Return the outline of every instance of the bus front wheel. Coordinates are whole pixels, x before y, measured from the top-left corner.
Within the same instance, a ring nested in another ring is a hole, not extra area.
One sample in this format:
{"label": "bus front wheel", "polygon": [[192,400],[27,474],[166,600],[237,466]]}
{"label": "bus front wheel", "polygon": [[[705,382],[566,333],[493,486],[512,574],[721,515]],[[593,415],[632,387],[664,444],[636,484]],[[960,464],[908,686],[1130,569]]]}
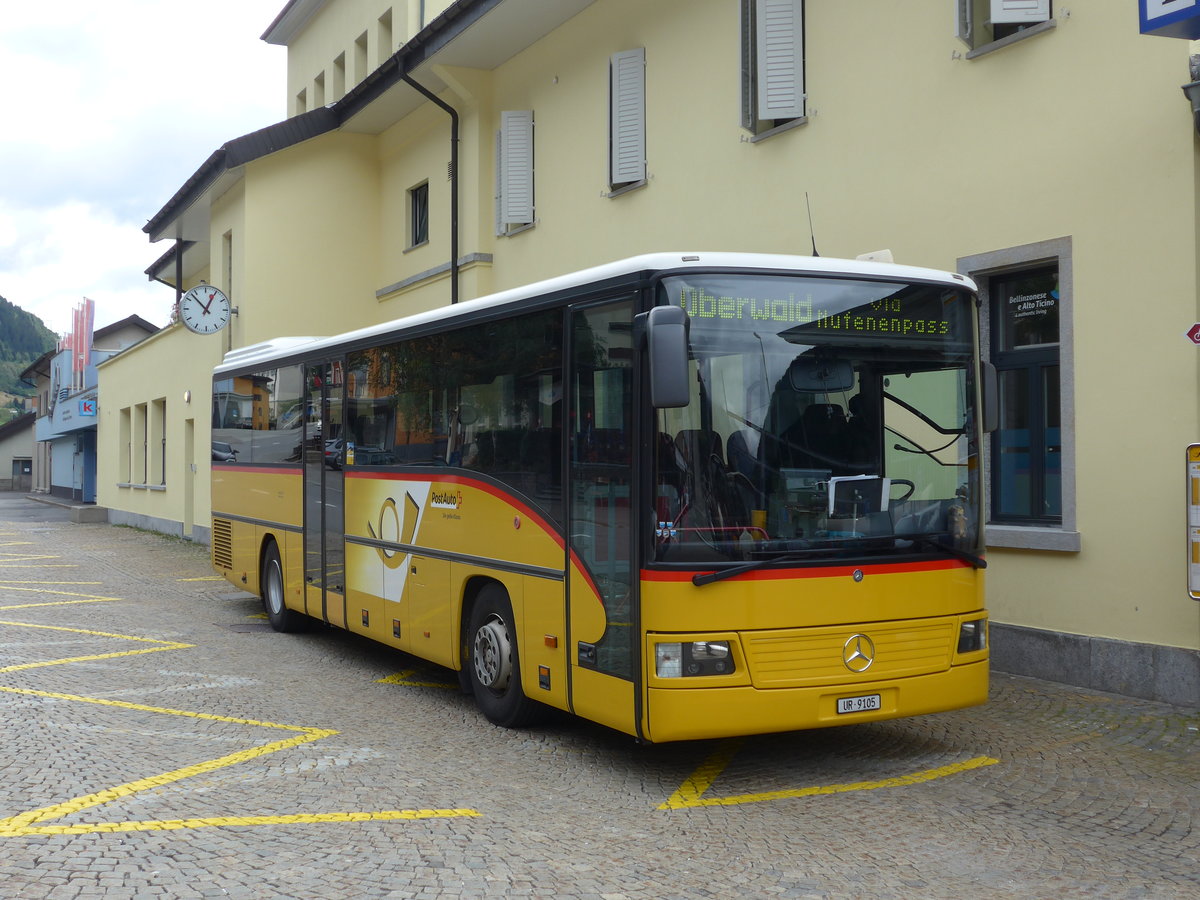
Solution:
{"label": "bus front wheel", "polygon": [[540,704],[527,698],[521,686],[519,655],[511,605],[506,592],[499,584],[489,584],[480,591],[471,612],[468,629],[469,658],[465,661],[470,683],[478,706],[488,720],[497,725],[512,728],[530,724],[538,718]]}
{"label": "bus front wheel", "polygon": [[307,617],[287,608],[285,601],[285,588],[279,551],[275,542],[270,540],[264,553],[261,588],[263,605],[271,626],[278,632],[296,632],[304,629]]}

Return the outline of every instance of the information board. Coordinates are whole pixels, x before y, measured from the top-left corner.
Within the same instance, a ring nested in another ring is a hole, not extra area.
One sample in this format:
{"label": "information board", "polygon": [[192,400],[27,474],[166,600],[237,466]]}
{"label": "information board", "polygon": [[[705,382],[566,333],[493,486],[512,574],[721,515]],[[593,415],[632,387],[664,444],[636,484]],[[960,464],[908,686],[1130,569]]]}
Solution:
{"label": "information board", "polygon": [[1144,34],[1180,38],[1190,40],[1200,38],[1200,0],[1139,0],[1140,33]]}

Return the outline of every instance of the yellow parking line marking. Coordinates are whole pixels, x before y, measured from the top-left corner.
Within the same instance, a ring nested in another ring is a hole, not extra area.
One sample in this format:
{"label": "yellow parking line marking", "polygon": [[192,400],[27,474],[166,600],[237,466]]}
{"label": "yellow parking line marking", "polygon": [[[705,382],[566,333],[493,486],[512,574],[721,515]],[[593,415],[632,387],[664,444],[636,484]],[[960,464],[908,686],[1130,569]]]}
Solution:
{"label": "yellow parking line marking", "polygon": [[73,605],[80,604],[106,602],[114,602],[118,598],[102,597],[93,597],[86,599],[63,601],[58,601],[38,602],[0,606],[0,610],[6,611],[20,609],[29,609],[43,607]]}
{"label": "yellow parking line marking", "polygon": [[0,668],[0,673],[5,673],[76,662],[94,661],[171,650],[191,648],[195,645],[179,642],[157,640],[127,635],[59,626],[0,620],[0,625],[58,631],[163,645],[147,649],[120,651],[12,665]]}
{"label": "yellow parking line marking", "polygon": [[[105,833],[231,826],[334,822],[396,821],[481,815],[477,811],[468,809],[389,810],[368,812],[308,813],[273,816],[236,816],[184,819],[58,824],[42,824],[148,790],[238,764],[338,734],[336,730],[291,725],[146,705],[126,701],[23,688],[0,686],[0,692],[46,699],[85,703],[112,708],[297,732],[296,736],[230,754],[57,803],[0,820],[0,838],[45,834]],[[0,667],[0,673],[61,664],[188,648],[194,645],[135,636],[61,626],[0,620],[0,625],[58,631],[162,645],[150,648]],[[62,601],[58,603],[95,602],[117,598],[93,598],[89,601]]]}
{"label": "yellow parking line marking", "polygon": [[705,760],[669,799],[658,807],[659,810],[735,805],[887,788],[921,783],[986,766],[997,764],[999,760],[985,756],[905,775],[877,780],[828,785],[817,785],[804,788],[745,794],[726,797],[704,797],[703,795],[727,766],[741,746],[742,741],[724,742],[709,758]]}
{"label": "yellow parking line marking", "polygon": [[14,584],[19,585],[23,584],[54,585],[73,585],[77,586],[88,585],[99,585],[103,582],[93,581],[46,581],[41,579],[29,580],[24,580],[0,578],[0,586]]}
{"label": "yellow parking line marking", "polygon": [[[5,583],[1,586],[4,592],[29,593],[67,597],[80,598],[72,601],[44,601],[26,605],[33,606],[45,606],[75,603],[104,602],[111,602],[119,600],[120,598],[85,593],[60,590],[47,590],[27,587],[13,586]],[[9,608],[18,608],[16,607],[0,607],[0,609]]]}
{"label": "yellow parking line marking", "polygon": [[375,812],[345,813],[301,814],[270,816],[236,816],[153,821],[137,821],[56,826],[30,826],[11,833],[0,829],[0,837],[44,834],[53,835],[189,829],[212,827],[335,823],[354,823],[380,821],[397,821],[460,817],[481,817],[480,812],[470,809],[424,809],[420,810],[391,810]]}
{"label": "yellow parking line marking", "polygon": [[414,686],[440,688],[450,689],[459,687],[458,685],[445,682],[431,682],[412,680],[412,677],[417,674],[416,670],[410,669],[377,680],[376,683],[387,684],[398,684],[408,686]]}

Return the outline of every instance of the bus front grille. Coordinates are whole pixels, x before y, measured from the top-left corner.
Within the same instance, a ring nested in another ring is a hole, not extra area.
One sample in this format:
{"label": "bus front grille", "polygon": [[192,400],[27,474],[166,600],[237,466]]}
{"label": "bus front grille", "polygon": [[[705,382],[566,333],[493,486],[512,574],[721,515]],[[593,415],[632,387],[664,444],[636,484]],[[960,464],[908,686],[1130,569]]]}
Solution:
{"label": "bus front grille", "polygon": [[[829,628],[805,628],[743,633],[743,642],[753,685],[759,688],[781,688],[853,683],[914,676],[948,669],[951,663],[957,618],[941,618],[905,622],[877,623]],[[865,658],[860,656],[847,664],[845,657],[861,646],[858,642],[847,648],[859,634],[870,640],[860,650],[869,654],[870,664],[864,669]]]}

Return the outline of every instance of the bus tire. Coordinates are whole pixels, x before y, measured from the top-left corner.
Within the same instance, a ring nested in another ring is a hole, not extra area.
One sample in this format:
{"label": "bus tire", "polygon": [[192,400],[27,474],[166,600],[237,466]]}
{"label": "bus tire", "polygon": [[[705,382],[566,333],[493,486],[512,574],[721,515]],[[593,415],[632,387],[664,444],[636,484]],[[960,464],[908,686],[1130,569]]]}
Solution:
{"label": "bus tire", "polygon": [[285,590],[280,555],[276,544],[273,540],[268,542],[264,553],[261,580],[261,591],[263,606],[272,627],[276,632],[295,632],[303,630],[307,624],[307,617],[287,608],[285,601]]}
{"label": "bus tire", "polygon": [[494,582],[481,589],[471,610],[468,628],[468,655],[466,666],[476,703],[486,718],[495,725],[510,728],[522,727],[539,719],[541,705],[525,696],[521,685],[519,655],[510,601],[504,588]]}

